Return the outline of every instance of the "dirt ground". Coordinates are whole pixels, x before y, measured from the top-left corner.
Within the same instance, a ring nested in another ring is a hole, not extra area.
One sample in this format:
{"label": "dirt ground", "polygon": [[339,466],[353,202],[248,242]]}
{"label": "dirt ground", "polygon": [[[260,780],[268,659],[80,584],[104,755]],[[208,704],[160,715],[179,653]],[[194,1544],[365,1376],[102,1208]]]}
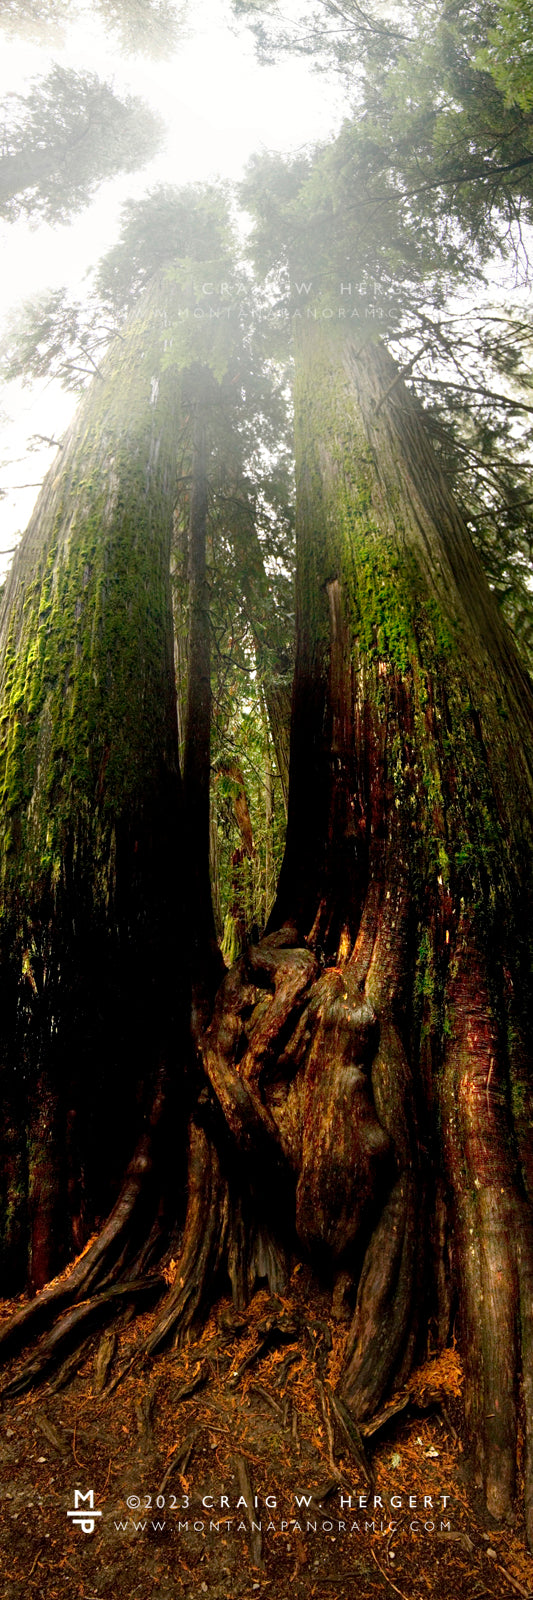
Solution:
{"label": "dirt ground", "polygon": [[[461,1366],[453,1350],[420,1368],[402,1397],[407,1403],[364,1441],[367,1463],[332,1416],[330,1397],[341,1362],[347,1325],[339,1322],[328,1335],[328,1305],[299,1271],[292,1281],[290,1298],[273,1301],[260,1292],[242,1319],[223,1300],[194,1342],[144,1367],[133,1359],[155,1313],[123,1321],[116,1331],[95,1335],[72,1365],[34,1393],[4,1402],[0,1414],[0,1596],[6,1600],[144,1600],[261,1600],[299,1600],[330,1595],[365,1600],[425,1600],[428,1592],[440,1600],[533,1596],[533,1560],[524,1549],[522,1526],[498,1528],[484,1514],[472,1485],[462,1433]],[[14,1303],[2,1303],[0,1316],[9,1315]]]}

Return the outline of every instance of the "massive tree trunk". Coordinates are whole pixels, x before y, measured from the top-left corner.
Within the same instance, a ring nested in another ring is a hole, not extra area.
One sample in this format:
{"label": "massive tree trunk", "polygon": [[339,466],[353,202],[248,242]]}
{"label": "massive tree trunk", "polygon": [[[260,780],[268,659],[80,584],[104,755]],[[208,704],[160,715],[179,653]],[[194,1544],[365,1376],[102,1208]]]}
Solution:
{"label": "massive tree trunk", "polygon": [[[533,818],[533,694],[432,452],[421,415],[383,349],[304,325],[297,340],[298,636],[287,848],[273,925],[292,919],[324,968],[307,1006],[312,1039],[287,1093],[300,1107],[295,1223],[304,1245],[353,1270],[357,1293],[341,1393],[359,1420],[367,1418],[408,1371],[431,1323],[442,1341],[457,1316],[467,1368],[467,1406],[476,1456],[476,1475],[494,1515],[509,1512],[515,1481],[519,1366],[530,1430],[532,1277],[530,1068],[526,1046],[531,1005],[531,873]],[[531,1453],[526,1470],[527,1531],[532,1534]]]}
{"label": "massive tree trunk", "polygon": [[[366,1418],[408,1370],[431,1319],[442,1340],[457,1313],[467,1368],[467,1404],[476,1456],[476,1472],[490,1510],[499,1516],[510,1510],[516,1461],[517,1377],[522,1363],[526,1408],[531,1404],[531,1094],[527,1042],[531,1004],[530,951],[533,808],[533,694],[428,443],[421,415],[383,350],[306,327],[298,340],[296,409],[299,492],[299,613],[288,836],[276,921],[293,917],[325,965],[300,1092],[303,1116],[297,1195],[297,1232],[311,1250],[325,1243],[339,1262],[358,1260],[357,1300],[341,1391],[359,1419]],[[531,1463],[527,1459],[526,1506],[531,1537]]]}
{"label": "massive tree trunk", "polygon": [[[296,339],[297,629],[287,846],[278,895],[267,938],[237,964],[221,988],[203,1049],[205,1070],[230,1135],[231,1161],[214,1121],[202,1153],[196,1134],[191,1146],[191,1172],[208,1216],[223,1204],[226,1234],[216,1235],[237,1298],[250,1292],[258,1275],[280,1287],[287,1248],[300,1248],[331,1282],[351,1283],[353,1315],[339,1395],[359,1422],[368,1422],[427,1347],[428,1329],[443,1344],[458,1325],[467,1369],[467,1408],[478,1480],[491,1513],[510,1513],[515,1482],[520,1371],[529,1435],[531,1404],[532,1251],[530,1069],[526,1047],[531,1004],[530,951],[533,806],[533,695],[429,443],[422,415],[383,349],[304,324]],[[195,1290],[172,1290],[160,1335],[196,1311],[215,1257],[201,1262],[192,1211],[186,1256]],[[528,1445],[525,1476],[528,1535],[533,1536],[532,1455]]]}
{"label": "massive tree trunk", "polygon": [[2,894],[0,965],[3,982],[3,1130],[0,1172],[4,1290],[20,1280],[26,1259],[34,1288],[45,1282],[111,1205],[155,1073],[175,1060],[179,986],[180,904],[177,858],[180,805],[169,566],[176,474],[179,387],[172,369],[161,372],[161,357],[173,312],[174,285],[158,281],[107,358],[52,467],[8,578],[0,621],[1,784],[0,851]]}
{"label": "massive tree trunk", "polygon": [[[518,1410],[522,1402],[526,1426],[525,1490],[528,1537],[533,1542],[532,1362],[533,1296],[531,1100],[528,1028],[531,1011],[531,876],[533,813],[533,694],[431,449],[421,413],[382,348],[305,322],[296,336],[297,654],[293,701],[288,836],[278,895],[267,936],[225,976],[202,1045],[204,1073],[189,1128],[189,1200],[180,1266],[143,1351],[148,1354],[192,1324],[224,1275],[240,1305],[260,1280],[282,1289],[291,1253],[305,1254],[333,1290],[338,1279],[353,1311],[335,1415],[368,1423],[431,1340],[445,1343],[457,1325],[467,1368],[467,1409],[478,1479],[491,1512],[502,1517],[511,1511],[516,1467]],[[4,1347],[56,1309],[53,1289],[5,1330]],[[57,1348],[51,1335],[43,1355],[17,1378],[15,1387],[33,1381]],[[67,1292],[79,1302],[87,1289],[73,1271]]]}

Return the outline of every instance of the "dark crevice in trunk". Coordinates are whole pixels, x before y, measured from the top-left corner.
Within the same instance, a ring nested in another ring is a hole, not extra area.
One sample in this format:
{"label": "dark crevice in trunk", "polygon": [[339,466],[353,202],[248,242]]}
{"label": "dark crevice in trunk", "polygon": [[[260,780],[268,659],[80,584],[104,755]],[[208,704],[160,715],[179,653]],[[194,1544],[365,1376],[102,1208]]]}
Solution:
{"label": "dark crevice in trunk", "polygon": [[192,390],[192,466],[190,502],[188,556],[188,594],[189,616],[187,674],[187,702],[183,765],[183,782],[188,851],[187,868],[189,943],[193,998],[192,1036],[198,1039],[209,1017],[214,993],[223,973],[224,965],[218,949],[212,900],[209,861],[211,742],[211,639],[210,600],[206,553],[208,510],[208,450],[206,416],[207,404],[206,377],[199,373],[190,375]]}

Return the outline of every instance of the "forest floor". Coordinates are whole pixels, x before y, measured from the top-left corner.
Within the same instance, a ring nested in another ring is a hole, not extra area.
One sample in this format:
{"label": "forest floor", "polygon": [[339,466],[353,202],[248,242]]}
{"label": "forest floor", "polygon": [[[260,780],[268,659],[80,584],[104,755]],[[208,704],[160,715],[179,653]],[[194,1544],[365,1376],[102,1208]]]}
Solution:
{"label": "forest floor", "polygon": [[[533,1560],[524,1549],[522,1526],[499,1528],[483,1513],[469,1474],[462,1416],[460,1363],[454,1350],[420,1368],[402,1398],[409,1402],[365,1441],[372,1482],[332,1429],[328,1398],[341,1365],[347,1324],[327,1322],[330,1302],[313,1290],[302,1268],[292,1279],[290,1298],[274,1301],[260,1292],[241,1319],[222,1300],[197,1339],[178,1351],[168,1351],[145,1369],[135,1364],[123,1372],[156,1314],[123,1320],[116,1333],[95,1335],[70,1368],[35,1392],[4,1402],[0,1414],[0,1595],[7,1600],[201,1600],[298,1600],[334,1596],[342,1600],[427,1600],[479,1600],[483,1597],[533,1596]],[[0,1303],[0,1319],[15,1309],[13,1303]],[[93,1498],[78,1503],[76,1520],[75,1490]]]}

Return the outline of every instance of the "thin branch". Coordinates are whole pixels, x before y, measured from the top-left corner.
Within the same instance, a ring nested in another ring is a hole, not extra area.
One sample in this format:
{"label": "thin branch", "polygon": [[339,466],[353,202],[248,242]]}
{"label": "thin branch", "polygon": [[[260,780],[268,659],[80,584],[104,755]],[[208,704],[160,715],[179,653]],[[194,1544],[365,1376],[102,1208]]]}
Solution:
{"label": "thin branch", "polygon": [[427,341],[405,366],[400,369],[392,381],[382,395],[375,409],[375,415],[378,415],[382,407],[392,393],[401,381],[406,379],[411,375],[416,364],[430,347],[430,341]]}
{"label": "thin branch", "polygon": [[415,382],[441,389],[453,389],[465,394],[482,394],[494,404],[500,404],[515,409],[519,409],[533,414],[533,404],[517,401],[487,389],[480,385],[463,385],[444,379],[434,379],[422,375],[418,375]]}
{"label": "thin branch", "polygon": [[533,165],[533,154],[499,166],[481,167],[470,172],[446,176],[442,174],[410,189],[392,192],[386,195],[370,195],[367,199],[359,198],[355,204],[346,208],[347,211],[357,210],[366,205],[388,204],[398,200],[403,201],[435,189],[451,186],[459,186],[479,180],[487,181],[515,170]]}
{"label": "thin branch", "polygon": [[370,1550],[375,1562],[381,1574],[400,1598],[400,1600],[407,1600],[407,1597],[396,1586],[378,1561],[372,1546],[371,1545]]}

